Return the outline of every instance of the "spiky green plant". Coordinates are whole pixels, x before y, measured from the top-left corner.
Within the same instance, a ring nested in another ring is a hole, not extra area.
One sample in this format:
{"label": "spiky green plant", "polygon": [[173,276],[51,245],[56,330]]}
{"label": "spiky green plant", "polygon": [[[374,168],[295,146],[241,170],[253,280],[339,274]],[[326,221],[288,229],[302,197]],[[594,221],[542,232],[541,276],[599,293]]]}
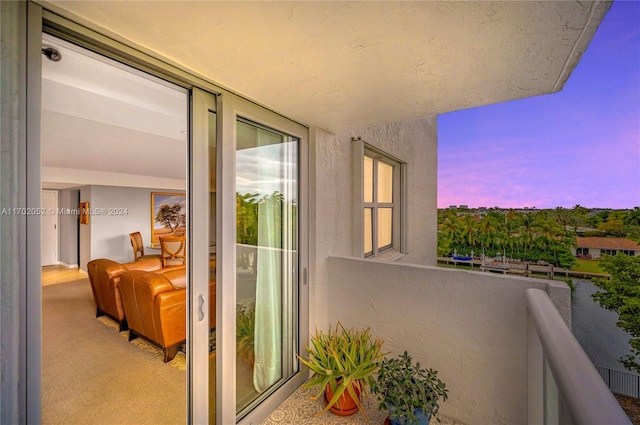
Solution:
{"label": "spiky green plant", "polygon": [[303,386],[308,387],[319,386],[319,392],[311,398],[316,399],[322,395],[328,385],[333,393],[333,397],[328,401],[327,406],[319,413],[324,413],[337,403],[345,391],[352,397],[364,417],[368,420],[357,393],[365,393],[367,385],[373,384],[373,376],[385,354],[382,351],[383,340],[371,336],[370,328],[364,329],[346,329],[339,321],[333,330],[331,326],[327,332],[318,331],[310,337],[310,342],[306,349],[307,359],[298,356],[303,364],[310,368],[312,374],[311,379]]}

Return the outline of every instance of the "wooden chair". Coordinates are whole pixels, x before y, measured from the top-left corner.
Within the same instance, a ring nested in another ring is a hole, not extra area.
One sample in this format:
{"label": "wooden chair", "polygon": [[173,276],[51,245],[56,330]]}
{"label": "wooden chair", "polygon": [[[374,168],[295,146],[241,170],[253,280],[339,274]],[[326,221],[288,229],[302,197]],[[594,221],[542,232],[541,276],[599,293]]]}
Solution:
{"label": "wooden chair", "polygon": [[186,240],[185,236],[166,236],[164,237],[160,237],[161,257],[163,268],[175,266],[186,266]]}
{"label": "wooden chair", "polygon": [[129,234],[134,253],[134,261],[138,261],[142,259],[154,258],[161,259],[161,256],[156,254],[154,255],[144,255],[144,245],[141,234],[140,232],[134,232]]}

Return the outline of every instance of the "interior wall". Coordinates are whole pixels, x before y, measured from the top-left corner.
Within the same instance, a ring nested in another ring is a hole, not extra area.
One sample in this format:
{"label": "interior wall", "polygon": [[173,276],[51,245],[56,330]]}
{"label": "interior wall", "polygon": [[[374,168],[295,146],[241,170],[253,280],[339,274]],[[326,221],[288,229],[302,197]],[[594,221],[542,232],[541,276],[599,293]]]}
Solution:
{"label": "interior wall", "polygon": [[315,219],[314,243],[315,269],[313,285],[310,294],[312,307],[310,329],[326,328],[328,322],[326,314],[329,301],[327,294],[328,274],[327,261],[330,256],[351,256],[353,243],[352,236],[353,217],[352,202],[354,185],[361,183],[353,181],[352,170],[353,165],[351,137],[359,137],[367,143],[407,163],[408,200],[406,200],[408,233],[407,252],[399,261],[413,264],[436,265],[437,232],[437,117],[424,117],[334,135],[319,129],[312,129],[311,155],[316,158],[311,170],[313,174],[311,190],[315,197],[312,214]]}
{"label": "interior wall", "polygon": [[[91,214],[88,225],[80,224],[81,252],[80,266],[84,271],[89,260],[100,258],[106,258],[119,262],[124,263],[133,261],[133,251],[128,233],[139,231],[145,244],[145,253],[153,253],[147,246],[151,241],[151,192],[164,192],[168,190],[158,188],[154,189],[127,187],[97,186],[88,186],[81,188],[80,202],[90,202]],[[124,210],[124,213],[108,213],[114,211]],[[107,213],[103,213],[106,209]]]}
{"label": "interior wall", "polygon": [[[91,228],[92,222],[90,219],[89,224],[80,224],[79,230],[80,248],[79,268],[87,272],[87,264],[91,259]],[[90,186],[80,187],[80,202],[89,202],[91,207],[91,197],[92,187]]]}

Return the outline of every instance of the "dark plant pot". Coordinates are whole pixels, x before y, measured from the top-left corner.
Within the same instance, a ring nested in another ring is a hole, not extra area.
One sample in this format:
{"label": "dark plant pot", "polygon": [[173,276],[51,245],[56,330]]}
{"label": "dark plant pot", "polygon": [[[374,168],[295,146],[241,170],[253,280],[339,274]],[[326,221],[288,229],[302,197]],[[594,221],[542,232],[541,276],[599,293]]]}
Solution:
{"label": "dark plant pot", "polygon": [[[425,414],[422,409],[417,409],[414,411],[418,419],[417,425],[429,425],[431,414]],[[392,420],[388,417],[387,417],[383,425],[407,425],[400,419],[396,418]],[[389,404],[386,405],[388,406],[387,410],[390,411]]]}
{"label": "dark plant pot", "polygon": [[[329,411],[337,415],[342,416],[350,416],[354,414],[358,411],[358,406],[349,393],[346,390],[339,398],[335,404],[329,408]],[[333,393],[329,385],[327,385],[324,396],[325,404],[327,404],[333,397]],[[360,390],[356,386],[355,391],[359,399],[361,398]]]}

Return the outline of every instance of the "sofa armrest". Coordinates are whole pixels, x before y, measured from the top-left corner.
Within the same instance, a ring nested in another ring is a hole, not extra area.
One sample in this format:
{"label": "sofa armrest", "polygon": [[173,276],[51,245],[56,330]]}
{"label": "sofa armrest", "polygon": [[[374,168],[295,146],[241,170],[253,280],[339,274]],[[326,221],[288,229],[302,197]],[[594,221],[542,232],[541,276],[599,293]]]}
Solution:
{"label": "sofa armrest", "polygon": [[157,294],[154,300],[154,308],[155,322],[157,326],[156,332],[161,339],[161,343],[165,346],[169,346],[186,340],[186,289],[172,289]]}

